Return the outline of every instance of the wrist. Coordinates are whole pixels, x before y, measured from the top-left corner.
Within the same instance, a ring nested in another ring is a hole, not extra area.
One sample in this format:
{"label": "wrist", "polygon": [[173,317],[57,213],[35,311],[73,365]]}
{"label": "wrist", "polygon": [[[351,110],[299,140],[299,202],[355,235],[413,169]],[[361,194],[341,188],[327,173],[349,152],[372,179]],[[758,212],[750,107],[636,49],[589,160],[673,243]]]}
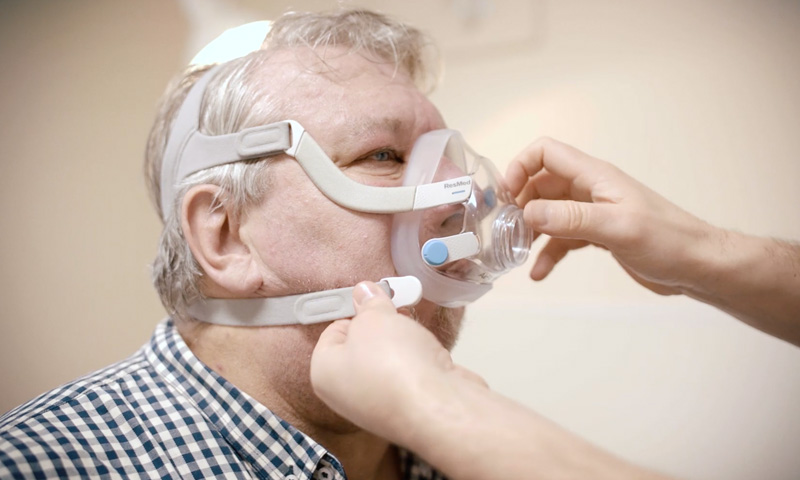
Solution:
{"label": "wrist", "polygon": [[746,301],[747,297],[758,296],[762,288],[769,288],[770,281],[768,277],[775,272],[765,260],[764,251],[771,239],[758,238],[737,232],[709,226],[707,241],[693,252],[694,257],[695,273],[682,291],[686,295],[724,309],[731,303]]}
{"label": "wrist", "polygon": [[739,257],[742,253],[739,244],[740,240],[737,233],[713,226],[701,220],[703,226],[695,232],[694,240],[686,242],[685,257],[677,266],[682,272],[683,277],[678,287],[680,292],[693,298],[704,297],[717,294],[719,290],[728,288],[723,284],[730,279],[730,272],[736,270],[736,265],[742,261]]}
{"label": "wrist", "polygon": [[398,444],[410,450],[420,453],[435,448],[451,432],[454,425],[461,425],[471,417],[468,411],[469,403],[464,400],[471,396],[470,389],[487,389],[466,379],[454,370],[436,370],[423,377],[405,394],[406,399],[401,402],[404,406],[402,414],[405,424],[399,430],[403,432],[396,440]]}

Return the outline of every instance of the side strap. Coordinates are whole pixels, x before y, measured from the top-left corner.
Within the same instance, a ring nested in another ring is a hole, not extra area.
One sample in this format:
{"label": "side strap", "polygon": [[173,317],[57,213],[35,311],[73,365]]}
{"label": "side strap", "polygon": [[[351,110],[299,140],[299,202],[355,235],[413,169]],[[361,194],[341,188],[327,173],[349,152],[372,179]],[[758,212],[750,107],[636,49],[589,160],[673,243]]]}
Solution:
{"label": "side strap", "polygon": [[[241,299],[205,299],[190,306],[188,310],[190,315],[197,320],[218,325],[251,327],[300,324],[312,324],[353,317],[355,313],[352,296],[354,286],[336,289],[281,297]],[[422,291],[420,281],[414,277],[384,278],[378,284],[392,299],[397,308],[416,304],[420,300]]]}

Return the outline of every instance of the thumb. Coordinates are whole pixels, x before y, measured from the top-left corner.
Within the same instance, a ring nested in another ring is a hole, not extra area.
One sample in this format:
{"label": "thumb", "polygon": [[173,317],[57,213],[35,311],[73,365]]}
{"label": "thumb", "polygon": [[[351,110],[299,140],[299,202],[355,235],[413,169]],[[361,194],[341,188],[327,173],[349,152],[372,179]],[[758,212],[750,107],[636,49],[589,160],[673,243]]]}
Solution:
{"label": "thumb", "polygon": [[321,334],[311,355],[310,368],[310,377],[313,389],[319,395],[323,394],[326,388],[330,389],[329,380],[338,376],[342,372],[340,368],[343,362],[343,351],[347,339],[351,320],[337,320],[329,325]]}
{"label": "thumb", "polygon": [[347,339],[351,320],[338,320],[331,323],[321,334],[318,340],[315,348],[315,352],[340,345],[345,343]]}
{"label": "thumb", "polygon": [[356,315],[369,311],[386,314],[388,315],[397,313],[396,308],[389,297],[382,288],[372,282],[365,281],[357,284],[353,292],[353,299]]}
{"label": "thumb", "polygon": [[546,234],[552,237],[578,239],[605,245],[613,238],[612,218],[609,205],[591,203],[568,200],[550,200],[538,199],[530,202],[525,206],[523,216],[525,223],[540,233]]}

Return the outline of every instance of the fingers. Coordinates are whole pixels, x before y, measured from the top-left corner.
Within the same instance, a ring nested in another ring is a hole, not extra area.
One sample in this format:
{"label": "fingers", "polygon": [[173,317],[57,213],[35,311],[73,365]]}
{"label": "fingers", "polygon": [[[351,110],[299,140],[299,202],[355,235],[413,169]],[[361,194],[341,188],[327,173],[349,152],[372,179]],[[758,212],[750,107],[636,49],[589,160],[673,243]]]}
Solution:
{"label": "fingers", "polygon": [[614,205],[572,201],[568,200],[545,200],[541,199],[529,202],[524,209],[523,216],[525,223],[537,231],[555,237],[584,240],[593,243],[609,246],[617,243],[617,238],[621,233],[620,229],[616,226],[619,220],[613,213]]}
{"label": "fingers", "polygon": [[365,312],[374,312],[377,314],[395,314],[397,311],[390,298],[379,286],[372,282],[365,281],[357,284],[353,292],[353,298],[356,314],[359,315]]}
{"label": "fingers", "polygon": [[508,166],[505,177],[507,185],[513,197],[517,197],[521,193],[529,178],[538,172],[534,170],[532,174],[528,174],[521,161],[520,161],[515,158]]}
{"label": "fingers", "polygon": [[347,338],[347,337],[351,320],[338,320],[333,322],[324,330],[320,336],[317,344],[317,348],[322,348],[344,344]]}
{"label": "fingers", "polygon": [[[353,301],[356,313],[356,317],[363,317],[366,312],[374,312],[377,319],[386,314],[396,314],[396,309],[387,294],[378,286],[372,282],[361,282],[353,289]],[[314,353],[321,351],[327,348],[343,344],[346,342],[351,325],[352,320],[339,320],[332,323],[326,328],[320,336]]]}
{"label": "fingers", "polygon": [[341,355],[337,353],[343,349],[346,342],[351,321],[349,320],[337,320],[329,325],[321,334],[315,347],[312,353],[310,368],[310,376],[314,390],[319,395],[323,395],[326,389],[330,389],[329,379],[335,378],[336,371],[340,369],[341,359]]}
{"label": "fingers", "polygon": [[551,238],[545,246],[540,252],[530,274],[531,278],[536,281],[544,279],[553,269],[556,264],[563,259],[570,250],[575,250],[587,246],[589,243],[583,240],[579,240],[555,238]]}
{"label": "fingers", "polygon": [[549,138],[541,138],[531,144],[513,159],[507,170],[506,178],[508,186],[513,196],[518,196],[529,179],[544,169],[572,183],[581,175],[605,163],[591,157],[571,146]]}
{"label": "fingers", "polygon": [[516,197],[517,205],[525,205],[531,200],[540,198],[553,199],[561,199],[566,198],[569,191],[569,183],[561,178],[551,174],[546,171],[540,171],[525,184],[521,191]]}

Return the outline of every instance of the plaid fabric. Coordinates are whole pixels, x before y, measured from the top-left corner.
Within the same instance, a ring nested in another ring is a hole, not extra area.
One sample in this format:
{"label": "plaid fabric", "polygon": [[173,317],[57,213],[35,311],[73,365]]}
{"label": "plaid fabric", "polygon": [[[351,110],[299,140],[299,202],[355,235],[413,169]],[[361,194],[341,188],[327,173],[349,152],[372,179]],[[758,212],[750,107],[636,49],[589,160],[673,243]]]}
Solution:
{"label": "plaid fabric", "polygon": [[[158,326],[151,340],[130,358],[47,393],[5,414],[0,420],[0,478],[235,478],[339,480],[347,478],[340,462],[312,439],[290,425],[201,363],[185,344],[169,319]],[[438,480],[444,478],[410,453],[401,451],[401,467],[404,479],[412,480]]]}

